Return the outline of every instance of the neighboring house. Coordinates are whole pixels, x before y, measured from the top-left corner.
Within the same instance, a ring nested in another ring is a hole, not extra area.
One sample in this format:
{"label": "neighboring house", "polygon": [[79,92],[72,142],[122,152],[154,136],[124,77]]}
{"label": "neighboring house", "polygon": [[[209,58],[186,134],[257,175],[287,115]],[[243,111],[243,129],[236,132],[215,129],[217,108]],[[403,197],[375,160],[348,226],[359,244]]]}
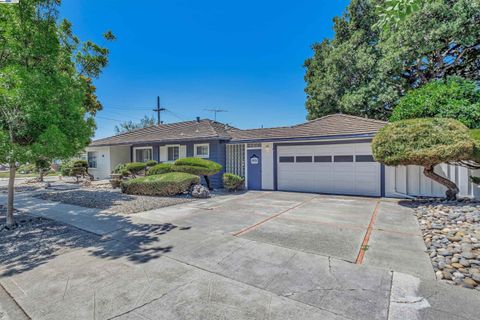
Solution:
{"label": "neighboring house", "polygon": [[[108,178],[117,164],[135,161],[143,162],[153,159],[159,162],[172,162],[181,157],[200,157],[218,162],[223,165],[225,171],[234,173],[245,177],[247,188],[253,190],[279,190],[354,195],[401,197],[409,195],[416,196],[443,196],[445,188],[424,176],[420,167],[413,166],[403,167],[386,167],[374,161],[371,150],[371,141],[376,132],[388,123],[386,122],[340,114],[334,114],[294,126],[243,130],[207,119],[159,125],[94,141],[86,150],[90,167],[89,172],[97,178]],[[462,196],[472,196],[472,185],[469,181],[469,169],[448,165],[441,165],[436,168],[437,172],[450,178],[458,184]],[[212,177],[212,184],[217,188],[222,186],[221,176],[223,172]]]}

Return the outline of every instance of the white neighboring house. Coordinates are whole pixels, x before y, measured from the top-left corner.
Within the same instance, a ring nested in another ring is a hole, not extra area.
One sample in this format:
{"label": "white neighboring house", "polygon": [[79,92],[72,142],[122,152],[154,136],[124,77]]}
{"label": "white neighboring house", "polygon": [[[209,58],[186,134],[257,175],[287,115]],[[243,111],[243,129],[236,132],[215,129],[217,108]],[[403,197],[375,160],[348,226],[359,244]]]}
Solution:
{"label": "white neighboring house", "polygon": [[[272,190],[368,196],[378,197],[443,196],[446,188],[424,176],[421,168],[416,166],[390,167],[382,165],[373,159],[371,148],[371,141],[376,132],[388,123],[387,122],[340,114],[334,114],[294,126],[242,130],[207,119],[159,125],[95,141],[86,150],[91,174],[100,179],[108,178],[117,164],[134,161],[144,162],[151,159],[161,162],[170,162],[183,157],[201,157],[215,161],[223,165],[226,171],[246,177],[246,188],[253,190]],[[471,169],[444,164],[436,167],[436,172],[456,182],[460,190],[459,196],[472,196],[477,193],[478,188],[470,182]],[[214,187],[218,188],[222,186],[221,173],[212,179]]]}

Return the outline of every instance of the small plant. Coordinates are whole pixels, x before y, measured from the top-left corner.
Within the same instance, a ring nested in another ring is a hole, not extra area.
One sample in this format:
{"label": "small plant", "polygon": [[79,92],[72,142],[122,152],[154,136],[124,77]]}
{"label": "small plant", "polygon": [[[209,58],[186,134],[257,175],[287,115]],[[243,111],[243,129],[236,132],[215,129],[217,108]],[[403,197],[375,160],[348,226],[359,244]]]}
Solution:
{"label": "small plant", "polygon": [[76,177],[78,183],[80,177],[84,177],[88,175],[88,162],[85,160],[80,160],[72,159],[62,164],[61,169],[61,174],[64,176],[69,176]]}
{"label": "small plant", "polygon": [[164,174],[165,173],[173,172],[172,165],[172,164],[165,163],[161,163],[149,168],[146,174],[147,176],[152,175]]}
{"label": "small plant", "polygon": [[20,166],[19,166],[17,170],[18,173],[23,174],[29,174],[35,172],[35,165],[33,164],[24,164]]}
{"label": "small plant", "polygon": [[470,176],[470,178],[471,182],[475,184],[480,185],[480,177],[472,176]]}
{"label": "small plant", "polygon": [[245,180],[243,177],[230,173],[225,173],[223,176],[223,183],[225,188],[230,191],[234,191],[242,189],[244,184]]}
{"label": "small plant", "polygon": [[159,163],[155,160],[150,160],[145,163],[147,167],[152,167],[158,164]]}
{"label": "small plant", "polygon": [[137,162],[133,162],[125,165],[125,170],[126,170],[134,177],[146,169],[146,164],[144,163]]}
{"label": "small plant", "polygon": [[190,189],[192,185],[198,184],[200,180],[198,176],[186,173],[176,172],[167,173],[158,175],[154,175],[132,179],[121,182],[121,192],[128,194],[158,196],[172,196],[186,192]]}

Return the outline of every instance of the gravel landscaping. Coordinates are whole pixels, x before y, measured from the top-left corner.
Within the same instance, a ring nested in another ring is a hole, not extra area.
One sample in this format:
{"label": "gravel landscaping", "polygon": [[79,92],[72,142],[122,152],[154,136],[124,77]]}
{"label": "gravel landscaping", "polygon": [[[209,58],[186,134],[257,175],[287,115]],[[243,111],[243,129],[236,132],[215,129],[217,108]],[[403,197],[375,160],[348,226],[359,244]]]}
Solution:
{"label": "gravel landscaping", "polygon": [[96,208],[110,211],[115,213],[130,214],[138,212],[146,211],[188,202],[195,201],[190,197],[186,196],[164,197],[147,196],[129,195],[123,194],[118,190],[94,188],[91,189],[85,188],[77,190],[57,191],[51,192],[49,191],[34,195],[34,196],[42,199],[91,208]]}
{"label": "gravel landscaping", "polygon": [[468,200],[458,201],[437,201],[428,202],[419,202],[415,203],[415,209],[416,215],[419,220],[425,242],[438,280],[472,289],[480,290],[480,203]]}

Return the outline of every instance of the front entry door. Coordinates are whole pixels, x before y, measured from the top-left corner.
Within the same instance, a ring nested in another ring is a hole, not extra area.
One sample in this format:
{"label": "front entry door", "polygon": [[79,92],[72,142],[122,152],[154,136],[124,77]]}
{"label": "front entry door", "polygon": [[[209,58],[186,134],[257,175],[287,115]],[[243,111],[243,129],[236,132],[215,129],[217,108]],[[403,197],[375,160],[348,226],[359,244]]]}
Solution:
{"label": "front entry door", "polygon": [[248,173],[248,186],[247,186],[249,190],[262,190],[262,178],[261,163],[262,159],[261,154],[261,149],[247,150],[247,157],[248,165],[247,169]]}

